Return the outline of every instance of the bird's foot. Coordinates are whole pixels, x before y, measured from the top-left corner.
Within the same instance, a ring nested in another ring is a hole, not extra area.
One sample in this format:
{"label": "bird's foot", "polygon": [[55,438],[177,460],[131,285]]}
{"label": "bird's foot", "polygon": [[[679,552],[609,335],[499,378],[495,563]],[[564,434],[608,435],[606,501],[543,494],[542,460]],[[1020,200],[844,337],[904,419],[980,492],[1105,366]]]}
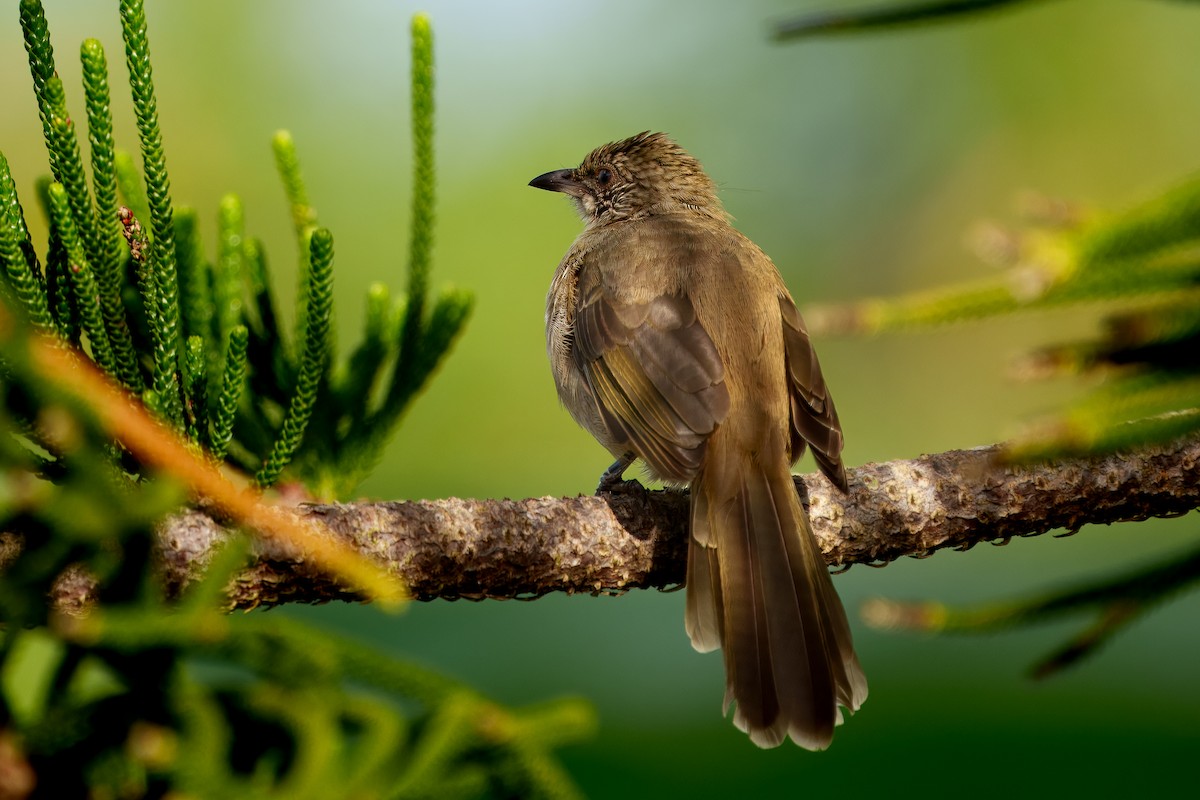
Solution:
{"label": "bird's foot", "polygon": [[596,490],[596,494],[611,492],[626,482],[622,477],[624,473],[637,457],[632,453],[626,453],[612,463],[601,476]]}

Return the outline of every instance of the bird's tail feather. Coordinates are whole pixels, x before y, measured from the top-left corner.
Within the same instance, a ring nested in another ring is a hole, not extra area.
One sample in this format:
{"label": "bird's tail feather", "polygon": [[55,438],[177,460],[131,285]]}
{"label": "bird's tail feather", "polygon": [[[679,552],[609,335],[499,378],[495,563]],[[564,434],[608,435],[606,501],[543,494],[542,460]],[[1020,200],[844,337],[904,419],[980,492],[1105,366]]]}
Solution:
{"label": "bird's tail feather", "polygon": [[867,686],[854,650],[848,623],[786,466],[773,471],[752,462],[747,468],[723,474],[700,473],[692,482],[692,537],[688,565],[687,629],[695,648],[702,651],[724,647],[727,681],[725,704],[736,703],[734,721],[758,746],[774,747],[788,737],[807,749],[825,749],[841,719],[840,705],[854,712],[866,698]]}

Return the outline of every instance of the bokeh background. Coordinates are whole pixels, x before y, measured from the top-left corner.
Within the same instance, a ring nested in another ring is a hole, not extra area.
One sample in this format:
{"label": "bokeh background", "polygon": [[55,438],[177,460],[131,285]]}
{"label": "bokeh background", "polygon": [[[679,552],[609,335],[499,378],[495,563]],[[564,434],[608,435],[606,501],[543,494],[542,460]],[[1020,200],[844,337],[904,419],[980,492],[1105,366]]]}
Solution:
{"label": "bokeh background", "polygon": [[[376,498],[517,497],[590,492],[609,457],[558,408],[543,351],[543,298],[552,270],[581,225],[565,200],[525,186],[539,172],[576,164],[591,147],[647,129],[667,130],[704,162],[740,228],[773,256],[801,305],[888,294],[982,274],[987,270],[963,246],[963,234],[981,219],[1013,219],[1014,198],[1027,189],[1119,209],[1200,168],[1200,9],[1191,4],[1124,0],[1050,3],[925,29],[781,45],[769,42],[768,23],[797,12],[852,6],[847,0],[565,3],[540,0],[494,3],[429,0],[437,60],[439,205],[434,283],[466,286],[477,295],[477,311],[451,358],[415,407],[361,496]],[[590,797],[764,796],[770,792],[933,797],[1145,793],[1189,788],[1200,726],[1196,596],[1185,596],[1151,613],[1091,661],[1047,682],[1028,680],[1028,665],[1088,621],[1079,620],[985,638],[931,638],[855,629],[872,696],[825,754],[757,750],[720,715],[721,658],[692,653],[682,628],[683,593],[633,593],[619,598],[549,597],[531,603],[422,603],[396,618],[362,606],[283,610],[459,676],[504,703],[519,705],[570,693],[591,698],[602,723],[595,739],[562,752],[568,766]],[[402,289],[409,204],[408,25],[415,6],[395,0],[209,0],[200,3],[147,0],[151,45],[174,197],[201,211],[211,243],[220,196],[237,192],[289,298],[294,258],[287,211],[273,168],[268,139],[278,127],[294,132],[314,204],[336,238],[338,326],[344,348],[357,340],[366,287],[377,280]],[[846,431],[849,465],[990,443],[1082,388],[1070,382],[1033,386],[1013,383],[1004,372],[1014,356],[1036,344],[1079,337],[1097,325],[1093,311],[1072,310],[907,335],[817,342]],[[840,575],[835,582],[851,612],[872,596],[968,603],[1023,595],[1163,558],[1194,540],[1195,515],[953,553]],[[48,170],[13,2],[0,23],[0,142],[31,209],[33,179]],[[81,115],[76,47],[87,35],[102,39],[113,64],[118,143],[136,149],[114,1],[45,0],[70,104]]]}

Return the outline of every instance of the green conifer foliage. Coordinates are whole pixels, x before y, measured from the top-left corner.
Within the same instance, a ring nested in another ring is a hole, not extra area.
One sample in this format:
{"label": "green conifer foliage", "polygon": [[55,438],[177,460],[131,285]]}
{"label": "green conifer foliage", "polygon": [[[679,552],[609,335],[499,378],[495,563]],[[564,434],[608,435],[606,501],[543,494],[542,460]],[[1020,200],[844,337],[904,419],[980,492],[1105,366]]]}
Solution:
{"label": "green conifer foliage", "polygon": [[[250,555],[250,542],[239,538],[218,553],[206,572],[169,603],[154,569],[155,527],[188,499],[189,489],[157,474],[112,438],[91,398],[46,368],[45,353],[68,345],[128,393],[118,406],[142,402],[205,459],[243,469],[264,489],[284,480],[301,482],[322,496],[348,492],[364,476],[399,419],[463,329],[472,301],[464,291],[428,296],[433,218],[433,53],[429,21],[414,19],[414,146],[417,162],[408,294],[395,300],[385,286],[372,286],[364,340],[343,363],[333,354],[333,240],[307,199],[291,136],[278,134],[273,145],[297,231],[302,304],[291,342],[285,341],[263,247],[247,234],[241,201],[231,194],[220,203],[216,256],[207,258],[194,211],[174,206],[158,118],[145,13],[141,0],[120,0],[119,7],[142,166],[113,143],[108,69],[102,46],[89,38],[80,49],[92,170],[86,172],[64,86],[57,77],[47,18],[39,0],[21,0],[20,14],[52,175],[37,185],[51,228],[49,249],[38,263],[10,164],[0,155],[0,634],[0,737],[5,747],[6,776],[35,781],[37,797],[572,797],[578,794],[552,757],[552,747],[588,734],[595,724],[590,706],[572,699],[524,710],[503,709],[460,683],[365,646],[276,617],[225,615],[225,590]],[[86,615],[47,603],[62,582],[85,575],[94,583]]]}

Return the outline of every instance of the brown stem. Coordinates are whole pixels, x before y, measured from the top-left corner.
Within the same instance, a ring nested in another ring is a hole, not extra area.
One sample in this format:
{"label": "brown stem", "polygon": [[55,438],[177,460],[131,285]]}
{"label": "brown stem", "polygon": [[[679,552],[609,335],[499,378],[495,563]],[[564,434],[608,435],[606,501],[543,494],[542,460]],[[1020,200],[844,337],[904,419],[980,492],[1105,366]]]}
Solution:
{"label": "brown stem", "polygon": [[[649,491],[630,482],[603,496],[509,500],[456,499],[305,506],[295,511],[301,518],[322,523],[329,536],[363,553],[404,582],[416,598],[536,597],[550,592],[599,593],[677,585],[683,580],[686,552],[687,497],[683,492]],[[867,465],[850,471],[850,493],[844,497],[818,474],[797,477],[799,487],[807,490],[814,530],[831,565],[890,562],[903,556],[923,557],[945,547],[967,548],[978,543],[1103,523],[1177,515],[1200,506],[1200,440],[1091,460],[1068,460],[1032,467],[1001,466],[994,447]],[[235,608],[359,598],[323,573],[314,561],[266,542],[258,543],[259,560],[230,586],[230,602]],[[161,530],[162,559],[168,586],[177,592],[202,570],[214,548],[228,535],[219,522],[197,510],[170,517]],[[89,587],[77,579],[60,583],[59,607],[78,607]]]}

